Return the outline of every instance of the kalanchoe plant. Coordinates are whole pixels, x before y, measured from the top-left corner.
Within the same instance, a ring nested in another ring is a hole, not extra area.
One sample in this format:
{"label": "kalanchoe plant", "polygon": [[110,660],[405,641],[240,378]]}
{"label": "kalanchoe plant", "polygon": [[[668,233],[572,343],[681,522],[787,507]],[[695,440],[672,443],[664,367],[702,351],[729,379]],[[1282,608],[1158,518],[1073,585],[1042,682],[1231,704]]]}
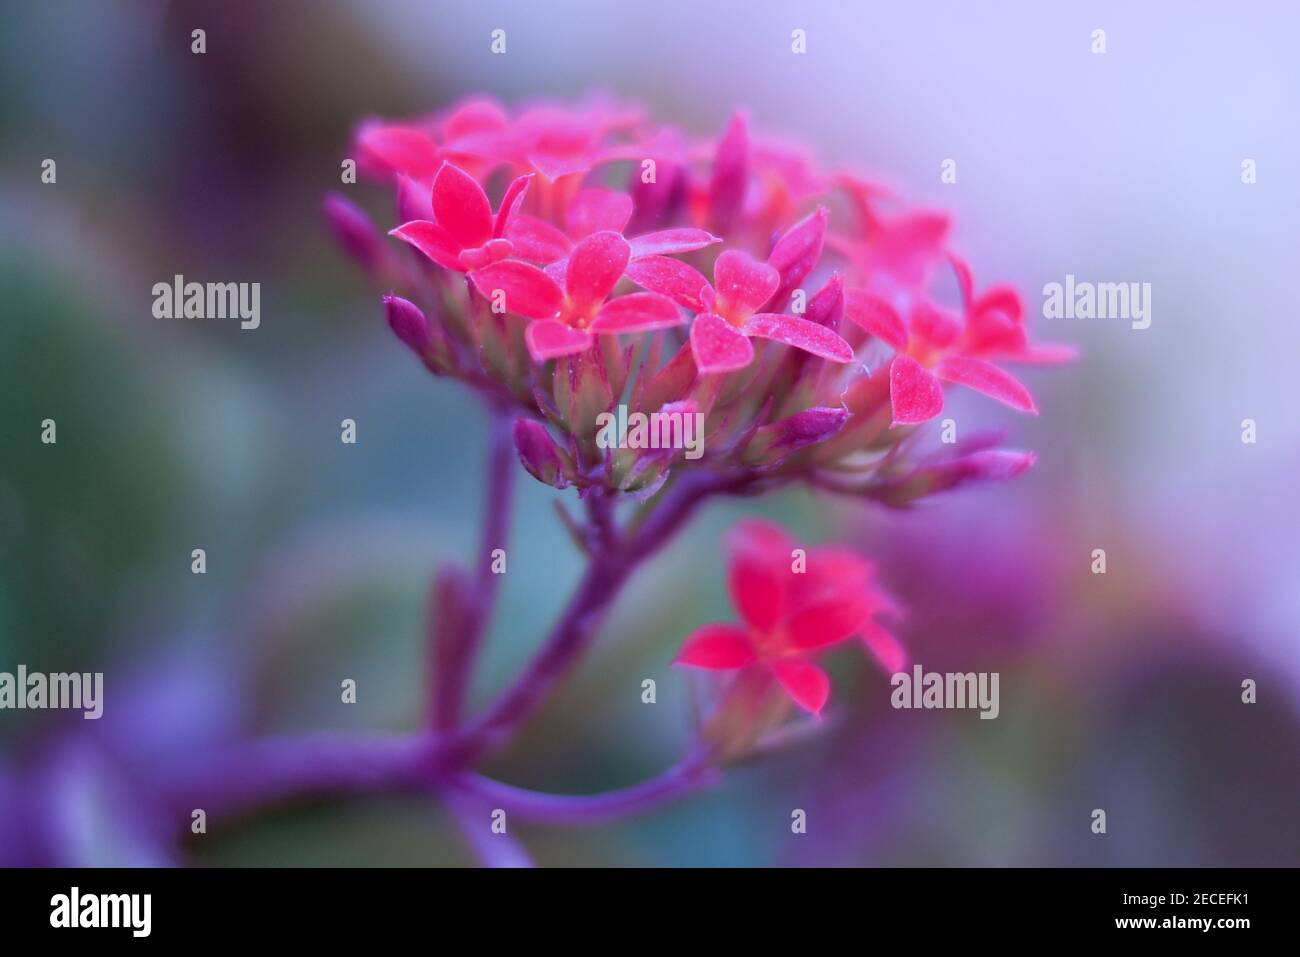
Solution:
{"label": "kalanchoe plant", "polygon": [[[817,661],[826,649],[856,639],[888,673],[904,667],[907,652],[888,627],[901,616],[866,559],[838,546],[803,547],[779,527],[745,520],[730,535],[727,580],[738,621],[700,626],[662,656],[707,679],[695,743],[679,763],[657,778],[624,790],[585,796],[539,794],[487,779],[473,769],[528,719],[595,640],[602,618],[632,574],[712,498],[758,494],[795,485],[896,507],[975,480],[1012,478],[1033,464],[1032,454],[1000,449],[996,437],[975,437],[944,453],[916,454],[917,427],[942,411],[944,383],[959,383],[1025,413],[1037,412],[1030,392],[1002,364],[1067,360],[1069,348],[1030,344],[1020,297],[1007,285],[977,291],[969,267],[949,250],[949,220],[940,212],[902,210],[886,191],[855,175],[822,171],[801,148],[753,136],[746,116],[736,114],[716,142],[695,140],[625,104],[594,97],[571,105],[537,104],[512,113],[494,101],[476,98],[418,122],[364,122],[353,145],[361,170],[391,188],[397,219],[381,228],[341,195],[327,198],[325,212],[343,248],[384,288],[384,314],[395,336],[431,371],[483,396],[491,419],[486,512],[480,554],[469,569],[445,567],[436,578],[431,627],[431,702],[425,730],[408,738],[273,740],[206,763],[203,774],[179,779],[168,795],[179,811],[203,802],[214,815],[304,794],[404,789],[436,792],[475,829],[484,806],[537,822],[583,823],[625,815],[707,784],[722,766],[784,740],[834,706],[830,679]],[[589,562],[576,590],[530,663],[482,714],[466,716],[462,701],[496,598],[491,553],[506,546],[513,478],[520,464],[535,479],[577,498],[580,509],[560,507],[560,516]],[[697,417],[704,427],[702,455],[664,442],[602,441],[602,424],[619,408],[635,416]]]}

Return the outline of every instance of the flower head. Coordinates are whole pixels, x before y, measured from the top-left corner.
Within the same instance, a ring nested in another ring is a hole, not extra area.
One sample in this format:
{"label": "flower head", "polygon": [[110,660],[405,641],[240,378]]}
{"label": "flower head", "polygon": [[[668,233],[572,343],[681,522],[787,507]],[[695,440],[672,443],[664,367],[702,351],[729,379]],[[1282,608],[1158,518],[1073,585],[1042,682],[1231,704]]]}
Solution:
{"label": "flower head", "polygon": [[991,360],[1045,363],[1068,361],[1075,354],[1068,346],[1031,346],[1024,324],[1024,308],[1018,293],[1010,286],[997,286],[975,296],[970,270],[964,262],[952,256],[962,295],[963,309],[960,315],[944,309],[924,297],[912,304],[906,323],[887,299],[851,289],[846,298],[846,315],[864,329],[896,350],[889,367],[890,393],[895,425],[910,425],[930,420],[943,412],[943,382],[960,384],[995,399],[1021,412],[1038,413],[1030,389]]}
{"label": "flower head", "polygon": [[727,250],[720,255],[714,265],[715,286],[690,265],[661,256],[646,256],[630,266],[627,274],[640,285],[663,294],[697,313],[691,328],[691,348],[698,370],[707,373],[729,372],[747,367],[755,356],[750,337],[775,340],[833,362],[850,362],[854,350],[833,330],[799,317],[776,312],[757,311],[776,297],[782,284],[781,273],[769,263],[759,262],[743,251]]}
{"label": "flower head", "polygon": [[670,299],[654,293],[629,294],[610,300],[612,292],[622,277],[631,257],[631,245],[618,233],[606,229],[583,238],[567,257],[545,270],[519,260],[502,261],[473,272],[470,277],[479,292],[490,298],[500,294],[510,310],[533,320],[525,331],[529,354],[538,362],[584,352],[592,346],[594,333],[635,333],[678,325],[684,318]]}
{"label": "flower head", "polygon": [[[857,174],[824,171],[804,147],[755,135],[744,112],[733,115],[716,139],[699,141],[670,126],[652,124],[641,108],[599,97],[528,104],[515,111],[482,96],[415,120],[364,123],[355,136],[360,168],[393,186],[399,220],[392,233],[420,255],[396,256],[356,208],[333,199],[326,209],[341,244],[378,281],[427,318],[426,332],[389,304],[390,325],[433,373],[458,379],[554,434],[563,468],[538,467],[532,472],[551,484],[652,494],[683,468],[744,472],[772,484],[796,479],[852,481],[870,498],[917,468],[904,454],[909,426],[939,415],[948,383],[974,388],[1024,412],[1036,409],[1028,389],[1002,367],[1006,362],[1060,362],[1070,350],[1029,343],[1020,299],[1009,285],[976,290],[967,267],[949,249],[953,225],[946,213],[902,207],[893,194]],[[597,421],[623,403],[629,416],[700,417],[703,446],[688,461],[668,448],[603,447]],[[945,308],[929,284],[944,265],[954,269],[962,297],[958,308]],[[911,481],[907,490],[953,487],[953,483]]]}
{"label": "flower head", "polygon": [[728,576],[729,590],[741,622],[705,625],[688,636],[677,657],[677,664],[709,670],[734,670],[752,667],[766,668],[796,704],[810,713],[820,713],[830,694],[830,678],[812,659],[819,653],[857,635],[882,665],[891,672],[902,668],[904,654],[897,640],[873,619],[895,607],[875,582],[874,566],[856,554],[831,545],[801,551],[780,527],[764,522],[747,519],[732,532]]}

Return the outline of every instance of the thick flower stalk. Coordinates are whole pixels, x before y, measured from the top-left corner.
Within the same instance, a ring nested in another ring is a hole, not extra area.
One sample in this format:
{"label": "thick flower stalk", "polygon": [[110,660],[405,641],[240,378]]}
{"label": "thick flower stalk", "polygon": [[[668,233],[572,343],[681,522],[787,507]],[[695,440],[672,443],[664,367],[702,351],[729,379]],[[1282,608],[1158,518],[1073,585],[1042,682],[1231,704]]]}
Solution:
{"label": "thick flower stalk", "polygon": [[[713,141],[654,123],[637,108],[595,97],[569,105],[542,103],[511,112],[492,100],[474,99],[417,122],[364,122],[353,143],[359,168],[391,190],[394,219],[378,226],[341,195],[328,198],[325,213],[342,246],[382,287],[384,316],[396,337],[434,374],[482,395],[492,421],[482,551],[468,568],[446,567],[436,579],[430,629],[430,703],[426,728],[411,736],[268,740],[212,757],[166,782],[166,800],[180,815],[201,799],[220,816],[306,795],[411,790],[438,794],[481,850],[486,807],[553,824],[582,824],[640,811],[709,783],[722,765],[783,741],[835,705],[823,655],[855,641],[888,673],[905,666],[906,649],[890,630],[900,616],[868,560],[836,545],[807,547],[771,524],[745,520],[729,536],[727,581],[737,620],[700,625],[661,655],[704,678],[709,700],[692,746],[677,765],[655,779],[601,795],[546,795],[482,777],[473,769],[482,757],[511,738],[598,637],[601,620],[632,575],[714,497],[754,495],[794,485],[897,507],[974,480],[1013,478],[1032,464],[1033,455],[998,448],[997,438],[975,437],[941,452],[921,453],[918,426],[941,413],[946,384],[961,384],[1026,414],[1038,411],[1030,392],[1004,365],[1068,360],[1069,348],[1031,344],[1020,297],[1007,285],[978,290],[968,266],[949,249],[950,223],[944,214],[903,209],[887,192],[855,174],[824,171],[798,147],[754,135],[742,113]],[[493,551],[505,547],[512,476],[520,464],[537,480],[580,500],[559,513],[589,563],[572,597],[523,670],[483,713],[464,715],[464,693],[490,621],[496,577],[486,570]],[[503,845],[484,859],[519,862],[523,849]]]}

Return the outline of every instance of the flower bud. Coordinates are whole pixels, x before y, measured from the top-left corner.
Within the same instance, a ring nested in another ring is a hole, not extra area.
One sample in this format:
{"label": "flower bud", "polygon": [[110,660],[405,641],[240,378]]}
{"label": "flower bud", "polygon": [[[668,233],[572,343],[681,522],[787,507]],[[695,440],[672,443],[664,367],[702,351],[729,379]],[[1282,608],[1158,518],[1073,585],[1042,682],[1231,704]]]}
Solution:
{"label": "flower bud", "polygon": [[391,294],[383,297],[388,324],[398,338],[418,355],[425,357],[433,346],[433,335],[430,324],[424,313],[414,304],[407,300]]}
{"label": "flower bud", "polygon": [[746,447],[744,457],[746,462],[756,465],[777,466],[796,450],[824,441],[838,433],[851,418],[851,414],[844,408],[814,407],[759,429]]}
{"label": "flower bud", "polygon": [[569,483],[566,478],[562,455],[546,428],[540,422],[522,418],[515,421],[514,438],[516,449],[526,470],[542,483],[557,488],[565,488]]}
{"label": "flower bud", "polygon": [[996,481],[1014,478],[1028,470],[1036,461],[1036,453],[1003,449],[983,449],[918,468],[901,479],[876,485],[869,493],[871,498],[893,507],[903,507],[920,498],[956,488],[972,482]]}
{"label": "flower bud", "polygon": [[330,230],[345,253],[359,263],[369,272],[376,272],[386,253],[386,248],[379,232],[367,215],[357,206],[339,194],[332,193],[327,196],[322,207]]}

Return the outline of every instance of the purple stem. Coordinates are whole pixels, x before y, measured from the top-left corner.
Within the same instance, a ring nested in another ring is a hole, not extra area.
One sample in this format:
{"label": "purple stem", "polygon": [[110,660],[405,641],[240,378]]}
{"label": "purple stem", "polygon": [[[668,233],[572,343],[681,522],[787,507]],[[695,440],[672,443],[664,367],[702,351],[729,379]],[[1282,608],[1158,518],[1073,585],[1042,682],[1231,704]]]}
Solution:
{"label": "purple stem", "polygon": [[469,849],[483,866],[498,868],[532,868],[534,864],[526,849],[509,832],[497,833],[492,830],[492,812],[494,806],[475,794],[453,787],[444,787],[439,793],[443,804],[453,817]]}
{"label": "purple stem", "polygon": [[[269,804],[379,793],[425,793],[433,786],[453,798],[452,810],[460,820],[484,810],[483,827],[490,825],[490,809],[498,807],[523,820],[551,824],[595,824],[651,809],[712,783],[718,778],[704,751],[698,751],[654,778],[630,787],[589,795],[546,794],[504,784],[470,772],[458,771],[441,778],[431,770],[430,758],[439,748],[439,738],[430,734],[375,736],[330,733],[311,736],[269,738],[205,757],[163,779],[160,790],[169,819],[188,825],[192,811],[201,807],[212,825]],[[485,850],[478,840],[490,831],[467,834],[476,851]]]}
{"label": "purple stem", "polygon": [[493,807],[504,809],[509,817],[537,823],[589,825],[621,818],[660,806],[716,781],[720,774],[698,758],[689,758],[657,776],[634,786],[590,795],[570,795],[550,794],[519,788],[470,773],[458,775],[451,780],[451,786],[472,793]]}
{"label": "purple stem", "polygon": [[311,798],[392,792],[426,793],[432,787],[452,781],[460,788],[502,796],[528,819],[577,822],[604,819],[641,810],[706,783],[709,772],[696,755],[644,784],[600,795],[570,797],[539,794],[496,783],[464,771],[469,764],[500,743],[532,713],[588,646],[602,617],[632,572],[668,542],[704,500],[715,494],[751,494],[762,486],[747,476],[727,478],[701,473],[686,475],[670,487],[637,524],[592,558],[581,584],[534,659],[491,709],[468,727],[450,734],[368,735],[329,733],[268,738],[201,755],[187,765],[170,768],[160,787],[165,804],[178,823],[188,823],[193,809],[204,808],[210,823],[267,805]]}
{"label": "purple stem", "polygon": [[680,479],[649,514],[643,523],[622,539],[593,554],[587,570],[567,608],[532,661],[490,710],[473,723],[448,759],[453,766],[466,766],[504,742],[513,730],[534,712],[554,684],[560,680],[590,643],[598,625],[632,572],[670,539],[708,496],[733,487],[739,489],[744,479],[725,479],[711,474],[693,474]]}
{"label": "purple stem", "polygon": [[220,752],[203,754],[184,766],[169,768],[159,786],[164,804],[180,822],[187,824],[194,809],[204,809],[209,822],[231,818],[264,805],[291,802],[309,798],[423,790],[428,787],[430,754],[437,749],[438,740],[429,734],[401,735],[369,735],[332,733],[272,737],[236,745]]}
{"label": "purple stem", "polygon": [[[504,404],[493,402],[491,409],[488,463],[478,570],[475,589],[473,617],[464,635],[439,635],[439,640],[456,642],[454,653],[442,659],[447,664],[435,678],[434,727],[443,731],[454,728],[459,722],[474,663],[487,632],[502,576],[492,572],[492,552],[498,548],[505,549],[508,542],[514,485],[515,455],[511,418]],[[438,660],[439,656],[431,653],[430,660]]]}

